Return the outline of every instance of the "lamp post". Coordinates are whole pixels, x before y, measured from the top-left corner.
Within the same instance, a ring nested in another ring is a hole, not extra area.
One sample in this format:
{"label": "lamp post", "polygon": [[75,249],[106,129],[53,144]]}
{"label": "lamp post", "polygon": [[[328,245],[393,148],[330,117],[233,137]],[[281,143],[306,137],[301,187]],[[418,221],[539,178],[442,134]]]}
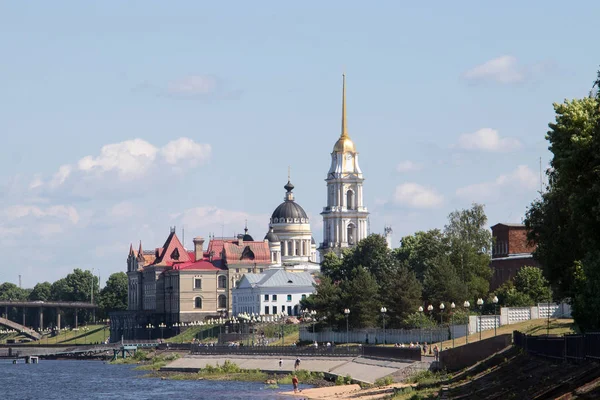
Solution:
{"label": "lamp post", "polygon": [[345,310],[344,308],[344,313],[346,321],[346,343],[347,351],[349,351],[349,319],[350,309],[346,308]]}
{"label": "lamp post", "polygon": [[281,324],[281,328],[282,346],[286,345],[285,344],[284,339],[284,334],[285,334],[284,330],[285,316],[286,316],[285,312],[281,312],[280,316]]}
{"label": "lamp post", "polygon": [[385,319],[387,310],[386,307],[381,307],[380,311],[382,315],[383,331],[384,340],[383,341],[384,347],[386,343],[386,330]]}
{"label": "lamp post", "polygon": [[313,339],[315,339],[315,332],[316,318],[317,312],[314,310],[312,310],[308,313],[310,313],[312,323]]}
{"label": "lamp post", "polygon": [[[430,318],[433,322],[432,317],[432,313],[434,308],[433,305],[430,304],[427,308],[427,309],[430,314]],[[432,330],[430,327],[430,350],[433,343],[433,337]],[[431,352],[430,353],[431,355]]]}
{"label": "lamp post", "polygon": [[148,329],[148,340],[151,340],[152,331],[155,327],[151,324],[149,324],[145,327]]}
{"label": "lamp post", "polygon": [[166,329],[166,326],[162,321],[159,325],[159,327],[161,330],[161,339],[163,339],[164,335],[163,336],[164,330],[165,327]]}
{"label": "lamp post", "polygon": [[482,311],[484,302],[482,298],[478,298],[477,302],[477,306],[478,306],[480,310],[479,319],[479,339],[482,340]]}
{"label": "lamp post", "polygon": [[89,331],[89,327],[85,326],[82,328],[81,328],[84,332],[84,345],[88,344],[87,343],[87,332]]}
{"label": "lamp post", "polygon": [[456,306],[454,302],[452,302],[450,306],[451,310],[451,330],[452,344],[452,348],[454,348],[454,339],[455,341],[454,334],[454,326],[453,319],[454,311]]}
{"label": "lamp post", "polygon": [[[441,303],[439,307],[440,311],[440,327],[443,328],[443,312],[445,308],[445,307],[444,303]],[[440,346],[439,351],[442,351],[442,344],[443,342],[441,337],[440,340]]]}
{"label": "lamp post", "polygon": [[497,332],[497,309],[498,297],[496,295],[492,300],[492,301],[494,305],[494,336],[496,336]]}
{"label": "lamp post", "polygon": [[[419,333],[419,342],[422,342],[422,324],[420,324]],[[418,311],[420,314],[421,315],[422,315],[424,310],[422,306],[419,306]]]}
{"label": "lamp post", "polygon": [[470,307],[470,303],[469,301],[465,301],[463,305],[467,310],[467,323],[466,328],[467,326],[466,335],[466,344],[468,344],[469,328],[469,314],[468,314]]}

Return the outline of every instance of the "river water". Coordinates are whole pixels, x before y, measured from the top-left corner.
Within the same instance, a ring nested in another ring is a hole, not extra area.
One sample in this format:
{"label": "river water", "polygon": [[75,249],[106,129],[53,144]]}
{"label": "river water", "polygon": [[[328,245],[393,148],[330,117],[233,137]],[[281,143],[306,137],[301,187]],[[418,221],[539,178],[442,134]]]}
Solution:
{"label": "river water", "polygon": [[105,364],[101,361],[88,361],[80,360],[68,361],[40,360],[39,364],[25,364],[22,360],[14,366],[10,360],[0,360],[0,400],[15,400],[92,399],[129,399],[192,400],[196,399],[227,400],[247,399],[276,400],[290,399],[290,396],[282,396],[277,392],[293,390],[291,385],[281,385],[279,389],[265,389],[263,383],[255,382],[219,381],[209,381],[205,380],[191,381],[164,380],[142,377],[149,371],[136,371],[132,365],[117,365]]}

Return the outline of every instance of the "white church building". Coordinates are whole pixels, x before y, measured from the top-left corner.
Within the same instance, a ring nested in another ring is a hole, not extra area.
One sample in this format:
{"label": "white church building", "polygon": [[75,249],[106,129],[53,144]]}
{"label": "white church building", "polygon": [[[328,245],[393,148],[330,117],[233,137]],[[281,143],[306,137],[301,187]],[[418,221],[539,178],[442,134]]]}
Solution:
{"label": "white church building", "polygon": [[315,281],[309,272],[292,272],[281,269],[272,269],[260,274],[244,274],[238,285],[233,291],[233,316],[243,313],[262,315],[279,315],[283,313],[290,316],[299,316],[301,312],[300,301],[315,292]]}

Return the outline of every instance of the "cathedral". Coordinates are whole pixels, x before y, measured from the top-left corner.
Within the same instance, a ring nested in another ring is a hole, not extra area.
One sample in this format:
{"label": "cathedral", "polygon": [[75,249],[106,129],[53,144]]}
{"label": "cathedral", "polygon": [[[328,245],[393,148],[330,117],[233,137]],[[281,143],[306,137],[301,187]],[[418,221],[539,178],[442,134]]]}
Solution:
{"label": "cathedral", "polygon": [[342,254],[343,250],[353,246],[368,235],[368,211],[363,202],[363,175],[358,163],[358,153],[354,144],[348,134],[346,116],[346,87],[344,74],[343,78],[341,134],[334,146],[331,155],[331,164],[325,180],[327,185],[327,205],[321,213],[323,217],[323,241],[319,249],[322,259],[325,254],[332,251],[339,256]]}
{"label": "cathedral", "polygon": [[[128,311],[111,314],[111,338],[138,338],[141,328],[155,329],[162,324],[172,328],[183,322],[201,321],[208,318],[228,317],[236,308],[235,299],[252,300],[243,294],[235,295],[236,289],[245,276],[254,280],[253,287],[263,281],[257,277],[264,276],[273,278],[265,281],[267,293],[262,298],[270,297],[269,304],[246,304],[243,308],[272,312],[281,308],[294,315],[298,315],[298,295],[306,296],[313,275],[320,271],[317,255],[317,250],[322,258],[329,251],[341,256],[344,250],[352,247],[368,235],[368,212],[363,202],[363,178],[355,145],[348,135],[346,116],[346,86],[343,76],[341,133],[333,148],[330,167],[325,180],[327,189],[327,204],[321,213],[323,220],[323,240],[318,248],[312,234],[308,214],[295,200],[294,187],[288,175],[283,201],[274,210],[269,220],[268,230],[263,240],[254,240],[246,228],[244,233],[231,238],[210,237],[206,249],[202,237],[194,237],[194,249],[187,249],[177,236],[173,227],[162,247],[157,247],[149,251],[142,249],[141,243],[136,252],[131,245],[127,259],[128,291]],[[289,276],[296,277],[299,293],[292,293]],[[288,300],[285,304],[274,303],[278,296]],[[281,283],[281,276],[289,277]]]}

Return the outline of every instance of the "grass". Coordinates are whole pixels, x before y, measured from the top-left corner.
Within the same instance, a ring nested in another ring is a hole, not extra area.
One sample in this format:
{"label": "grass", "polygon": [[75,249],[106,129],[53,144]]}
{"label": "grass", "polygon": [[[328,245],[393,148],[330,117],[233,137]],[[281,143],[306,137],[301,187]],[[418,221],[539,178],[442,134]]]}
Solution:
{"label": "grass", "polygon": [[118,359],[111,361],[111,364],[142,364],[135,368],[139,370],[157,371],[161,368],[180,357],[178,353],[169,354],[151,355],[153,354],[142,350],[137,350],[132,358]]}
{"label": "grass", "polygon": [[[532,335],[545,335],[548,321],[545,319],[533,319],[515,324],[499,326],[497,329],[497,335],[506,334],[511,334],[515,330]],[[550,334],[561,334],[576,333],[580,331],[572,319],[550,319]],[[490,338],[494,336],[494,329],[486,330],[481,332],[482,339]],[[466,338],[462,337],[454,339],[454,347],[458,347],[466,344]],[[468,343],[479,341],[479,333],[468,335]],[[452,348],[452,340],[447,340],[442,343],[442,348]],[[439,342],[433,344],[439,344]]]}
{"label": "grass", "polygon": [[[87,325],[87,332],[80,327],[79,330],[74,330],[62,331],[57,335],[53,337],[49,335],[43,336],[40,340],[28,342],[28,343],[41,345],[50,344],[80,344],[103,343],[109,333],[105,325]],[[5,335],[0,335],[0,343],[5,343],[7,339],[25,339],[25,336],[18,333]]]}

